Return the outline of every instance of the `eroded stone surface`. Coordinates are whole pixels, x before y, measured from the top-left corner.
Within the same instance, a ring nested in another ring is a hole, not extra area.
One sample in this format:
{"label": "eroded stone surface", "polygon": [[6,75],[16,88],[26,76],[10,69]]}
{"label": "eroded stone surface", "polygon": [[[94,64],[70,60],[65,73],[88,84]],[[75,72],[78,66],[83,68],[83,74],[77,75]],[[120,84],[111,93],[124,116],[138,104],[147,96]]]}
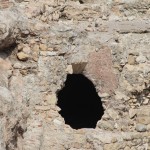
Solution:
{"label": "eroded stone surface", "polygon": [[[61,0],[58,1],[54,0],[18,0],[14,1],[8,0],[0,0],[0,100],[0,150],[63,150],[75,150],[79,149],[86,150],[130,150],[142,150],[150,148],[150,105],[150,47],[149,43],[150,39],[150,23],[149,21],[150,13],[149,9],[150,5],[150,0],[126,0],[119,0],[111,1],[101,0],[101,2],[91,0],[85,1],[71,0],[67,1]],[[59,114],[60,109],[57,105],[57,92],[63,87],[68,73],[82,73],[90,79],[94,84],[99,95],[102,99],[102,103],[105,110],[103,117],[99,120],[95,129],[85,129],[75,130],[65,123],[64,119]]]}

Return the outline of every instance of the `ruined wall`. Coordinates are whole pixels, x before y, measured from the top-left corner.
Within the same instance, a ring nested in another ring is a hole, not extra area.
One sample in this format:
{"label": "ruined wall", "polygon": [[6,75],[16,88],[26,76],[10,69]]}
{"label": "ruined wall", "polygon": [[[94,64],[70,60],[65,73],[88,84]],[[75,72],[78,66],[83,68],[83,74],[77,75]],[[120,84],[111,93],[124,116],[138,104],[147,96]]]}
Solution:
{"label": "ruined wall", "polygon": [[[150,150],[150,43],[150,23],[149,19],[150,15],[150,0],[144,0],[81,0],[83,1],[71,0],[66,1],[60,0],[35,0],[13,1],[1,0],[0,5],[0,101],[0,150],[78,150]],[[57,105],[57,98],[56,93],[63,87],[68,73],[82,73],[93,82],[100,97],[105,111],[101,120],[99,120],[95,129],[86,129],[74,130],[70,126],[65,124],[64,120],[59,113],[60,108]]]}

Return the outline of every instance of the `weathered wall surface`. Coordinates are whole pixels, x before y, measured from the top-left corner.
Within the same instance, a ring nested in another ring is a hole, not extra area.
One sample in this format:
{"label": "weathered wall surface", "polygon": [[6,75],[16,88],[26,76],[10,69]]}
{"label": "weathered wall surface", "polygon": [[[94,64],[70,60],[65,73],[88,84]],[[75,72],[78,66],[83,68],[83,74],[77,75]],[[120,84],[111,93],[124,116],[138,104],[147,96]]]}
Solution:
{"label": "weathered wall surface", "polygon": [[[0,0],[0,100],[0,150],[78,150],[150,150],[150,42],[150,0],[83,0],[82,1],[72,0],[65,1],[61,0],[37,0],[20,0],[16,1]],[[93,81],[99,95],[102,99],[103,106],[105,109],[104,115],[97,125],[96,129],[85,129],[75,130],[65,124],[64,120],[59,113],[60,108],[56,106],[57,100],[56,94],[63,86],[68,73],[82,73]]]}

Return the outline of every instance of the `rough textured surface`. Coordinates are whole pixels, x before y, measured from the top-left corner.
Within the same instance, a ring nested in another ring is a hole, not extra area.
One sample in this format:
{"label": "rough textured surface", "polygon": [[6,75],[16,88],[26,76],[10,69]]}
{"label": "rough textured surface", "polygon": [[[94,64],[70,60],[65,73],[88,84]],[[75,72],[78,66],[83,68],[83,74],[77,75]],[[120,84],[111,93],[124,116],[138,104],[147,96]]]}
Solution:
{"label": "rough textured surface", "polygon": [[[0,0],[0,123],[0,150],[150,150],[150,43],[149,45],[150,37],[150,0],[66,0],[4,0]],[[90,79],[94,84],[100,97],[102,98],[102,103],[105,110],[103,117],[99,120],[95,129],[84,129],[74,130],[70,126],[65,124],[64,120],[59,113],[60,108],[57,105],[57,92],[63,87],[68,73],[82,73]]]}

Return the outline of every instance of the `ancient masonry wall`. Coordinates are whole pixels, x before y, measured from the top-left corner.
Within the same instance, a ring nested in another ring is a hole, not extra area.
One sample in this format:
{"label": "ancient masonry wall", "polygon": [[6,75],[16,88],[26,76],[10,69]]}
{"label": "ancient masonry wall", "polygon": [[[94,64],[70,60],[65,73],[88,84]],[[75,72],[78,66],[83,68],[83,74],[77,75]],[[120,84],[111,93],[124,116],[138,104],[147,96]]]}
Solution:
{"label": "ancient masonry wall", "polygon": [[[14,0],[10,1],[6,0],[0,0],[0,150],[150,150],[150,19],[150,0],[145,0],[71,0]],[[59,113],[60,109],[57,105],[57,92],[63,87],[67,74],[82,73],[93,82],[100,97],[105,111],[101,120],[99,120],[95,129],[84,129],[74,130],[68,125],[66,125],[64,120]]]}

